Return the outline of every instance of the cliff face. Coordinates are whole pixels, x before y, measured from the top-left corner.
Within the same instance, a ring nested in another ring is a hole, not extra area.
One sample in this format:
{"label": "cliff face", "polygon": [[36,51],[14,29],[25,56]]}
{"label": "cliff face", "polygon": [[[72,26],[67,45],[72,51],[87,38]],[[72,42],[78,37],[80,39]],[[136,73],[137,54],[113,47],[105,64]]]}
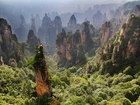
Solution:
{"label": "cliff face", "polygon": [[[132,1],[132,2],[128,2],[121,6],[118,9],[116,9],[115,13],[114,13],[114,16],[113,16],[114,18],[121,18],[124,17],[124,18],[127,18],[124,16],[125,14],[130,14],[131,13],[132,14],[132,11],[131,11],[132,9],[135,8],[136,5],[140,4],[140,1]],[[131,11],[131,12],[130,12]]]}
{"label": "cliff face", "polygon": [[20,15],[20,20],[21,22],[19,28],[15,29],[15,31],[17,35],[18,40],[21,42],[25,41],[27,37],[28,31],[28,27],[26,23],[25,19],[23,15]]}
{"label": "cliff face", "polygon": [[34,53],[35,46],[39,44],[40,42],[40,41],[35,35],[33,30],[29,30],[29,32],[27,38],[27,44],[28,42],[30,52]]}
{"label": "cliff face", "polygon": [[89,25],[87,22],[85,22],[81,25],[83,26],[81,37],[81,42],[83,46],[85,51],[87,52],[91,50],[93,47],[93,42],[90,36],[91,35]]}
{"label": "cliff face", "polygon": [[106,14],[102,14],[100,10],[99,10],[94,14],[93,19],[93,24],[95,27],[99,27],[103,24],[102,23],[106,21]]}
{"label": "cliff face", "polygon": [[100,33],[101,33],[100,44],[101,45],[105,44],[113,35],[111,22],[110,21],[106,21],[108,22],[105,22],[102,26]]}
{"label": "cliff face", "polygon": [[58,65],[63,66],[69,66],[67,67],[77,64],[82,64],[86,62],[85,53],[90,51],[93,47],[93,42],[91,38],[91,36],[94,32],[94,30],[92,26],[89,27],[89,24],[86,22],[85,22],[81,25],[83,25],[83,29],[81,34],[79,30],[76,30],[76,32],[74,34],[71,32],[66,33],[64,29],[63,28],[62,32],[57,35],[56,46],[57,44],[57,57]]}
{"label": "cliff face", "polygon": [[31,28],[34,32],[37,36],[36,26],[35,21],[35,20],[33,17],[31,20]]}
{"label": "cliff face", "polygon": [[23,51],[22,53],[21,48],[21,46],[18,42],[16,35],[12,34],[11,27],[7,22],[5,19],[0,18],[0,52],[2,53],[0,53],[3,58],[5,63],[8,64],[9,60],[12,58],[14,58],[15,59],[17,63],[21,60],[22,60]]}
{"label": "cliff face", "polygon": [[41,43],[36,49],[36,51],[35,60],[33,65],[35,70],[36,84],[36,88],[38,96],[42,96],[46,94],[48,94],[50,96],[52,95],[52,91],[51,84],[49,79],[48,70],[46,64],[45,57],[43,51],[43,47]]}
{"label": "cliff face", "polygon": [[129,19],[127,21],[122,27],[119,34],[117,35],[115,40],[114,42],[112,41],[108,42],[107,44],[102,47],[99,53],[100,53],[100,58],[101,56],[100,63],[106,68],[101,68],[102,71],[105,72],[107,71],[112,74],[120,71],[116,71],[120,68],[120,69],[124,68],[128,65],[129,65],[133,68],[138,60],[139,62],[140,60],[140,55],[139,57],[140,49],[140,25],[140,18],[135,16],[136,15],[131,15]]}
{"label": "cliff face", "polygon": [[41,40],[41,41],[46,49],[47,49],[48,53],[54,53],[55,49],[55,42],[57,34],[61,32],[62,26],[61,18],[58,16],[56,16],[54,20],[51,21],[50,17],[46,16],[48,15],[46,13],[45,16],[43,18],[41,27],[38,29],[38,35]]}
{"label": "cliff face", "polygon": [[73,34],[70,32],[67,33],[67,36],[65,30],[63,29],[61,33],[58,34],[56,42],[57,46],[57,56],[58,66],[62,66],[69,67],[75,64],[85,63],[85,62],[86,58],[85,60],[84,50],[81,44],[81,36],[79,30],[78,30]]}

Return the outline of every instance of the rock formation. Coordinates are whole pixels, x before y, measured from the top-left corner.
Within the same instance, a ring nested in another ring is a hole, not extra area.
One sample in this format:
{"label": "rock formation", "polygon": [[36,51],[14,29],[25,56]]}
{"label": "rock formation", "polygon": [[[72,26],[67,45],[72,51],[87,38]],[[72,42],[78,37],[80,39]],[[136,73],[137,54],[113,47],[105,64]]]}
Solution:
{"label": "rock formation", "polygon": [[11,26],[9,25],[5,19],[0,18],[0,56],[2,56],[3,60],[4,63],[7,64],[8,64],[8,63],[11,58],[16,60],[17,63],[22,60],[22,57],[23,53],[21,49],[22,49],[21,46],[22,45],[18,43],[18,39],[17,39],[16,35],[12,34]]}
{"label": "rock formation", "polygon": [[16,32],[18,40],[21,42],[25,41],[26,40],[28,31],[27,32],[28,29],[25,19],[23,15],[20,15],[21,24],[20,24],[19,28],[17,28],[15,32]]}
{"label": "rock formation", "polygon": [[102,14],[100,10],[99,9],[96,13],[96,14],[93,15],[93,23],[94,27],[95,27],[99,28],[102,24],[103,23],[106,21],[106,14]]}
{"label": "rock formation", "polygon": [[112,36],[113,38],[113,31],[112,26],[110,21],[106,21],[102,26],[100,33],[101,33],[100,44],[101,45],[105,44]]}
{"label": "rock formation", "polygon": [[35,18],[36,27],[37,31],[38,31],[38,30],[41,25],[41,20],[39,14],[37,14]]}
{"label": "rock formation", "polygon": [[54,53],[56,47],[55,46],[56,35],[61,32],[62,26],[61,18],[58,16],[57,15],[53,21],[51,21],[51,20],[47,15],[46,13],[42,21],[42,24],[38,31],[39,39],[40,37],[41,41],[45,47],[47,49],[48,53]]}
{"label": "rock formation", "polygon": [[28,42],[30,52],[34,53],[35,50],[34,50],[36,46],[37,45],[41,42],[40,41],[35,35],[33,30],[29,30],[29,32],[27,38],[27,44]]}
{"label": "rock formation", "polygon": [[36,47],[36,53],[35,57],[34,61],[35,59],[33,66],[35,70],[36,84],[36,88],[38,96],[42,96],[46,94],[49,94],[47,95],[52,96],[52,92],[51,83],[49,79],[48,69],[47,68],[45,58],[43,51],[43,47],[41,43],[40,45]]}
{"label": "rock formation", "polygon": [[92,25],[91,27],[91,24],[89,28],[89,24],[88,22],[85,22],[81,25],[83,25],[83,29],[81,34],[80,31],[81,30],[75,30],[77,31],[73,34],[70,30],[67,34],[63,28],[62,31],[62,32],[57,35],[56,44],[57,52],[57,56],[58,66],[62,66],[69,67],[76,64],[82,64],[86,62],[85,53],[90,51],[93,47],[93,42],[91,38],[91,34],[95,33],[94,32],[94,29]]}
{"label": "rock formation", "polygon": [[33,17],[31,20],[31,30],[33,30],[36,35],[37,33],[36,28],[35,19]]}
{"label": "rock formation", "polygon": [[74,15],[73,14],[70,18],[70,19],[68,23],[68,27],[70,27],[70,28],[76,25],[77,23],[77,21]]}
{"label": "rock formation", "polygon": [[86,52],[90,51],[93,47],[93,42],[90,35],[91,35],[90,32],[89,24],[86,22],[85,22],[81,25],[83,26],[82,30],[81,39],[81,44],[82,44],[84,49]]}
{"label": "rock formation", "polygon": [[128,65],[132,67],[132,68],[137,64],[135,63],[140,61],[140,55],[139,57],[140,49],[140,18],[135,16],[136,15],[131,15],[129,19],[127,21],[122,27],[119,34],[117,35],[116,36],[115,41],[110,41],[102,47],[98,54],[99,54],[101,58],[100,60],[100,64],[102,64],[102,66],[100,66],[105,68],[101,68],[101,71],[104,72],[109,72],[111,74],[115,74],[113,73],[119,72],[119,68],[121,69],[126,67]]}

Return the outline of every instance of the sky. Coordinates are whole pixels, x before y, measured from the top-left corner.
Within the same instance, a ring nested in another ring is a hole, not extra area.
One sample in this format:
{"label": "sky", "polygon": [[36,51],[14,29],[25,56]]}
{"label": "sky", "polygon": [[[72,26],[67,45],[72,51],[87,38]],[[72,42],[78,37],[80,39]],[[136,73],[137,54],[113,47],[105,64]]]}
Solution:
{"label": "sky", "polygon": [[[18,7],[22,6],[20,7],[24,6],[24,4],[28,6],[28,7],[32,7],[37,5],[38,6],[39,4],[39,8],[47,8],[47,10],[51,12],[53,11],[57,11],[59,13],[64,13],[69,11],[73,12],[73,11],[77,12],[76,10],[80,11],[78,10],[84,11],[88,9],[89,7],[93,7],[93,6],[98,4],[101,5],[99,4],[115,3],[119,3],[123,1],[135,1],[133,0],[0,0],[1,1],[8,4],[13,5],[15,7],[20,6]],[[80,8],[79,10],[77,9]],[[41,3],[41,7],[40,5]]]}
{"label": "sky", "polygon": [[[0,0],[0,1],[9,2],[23,3],[30,3],[34,2],[39,3],[43,2],[50,3],[78,3],[83,4],[93,3],[97,4],[95,3],[100,3],[113,2],[118,2],[118,3],[122,1],[123,0]],[[125,0],[128,1],[135,1],[133,0]]]}

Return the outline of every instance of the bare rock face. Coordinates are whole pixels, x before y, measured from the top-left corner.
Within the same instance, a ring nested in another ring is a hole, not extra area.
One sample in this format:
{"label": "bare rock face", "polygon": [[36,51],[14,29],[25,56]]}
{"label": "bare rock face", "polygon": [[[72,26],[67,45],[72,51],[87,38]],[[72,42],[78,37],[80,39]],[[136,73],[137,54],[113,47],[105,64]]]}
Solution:
{"label": "bare rock face", "polygon": [[43,44],[45,48],[46,50],[47,48],[48,53],[54,53],[55,51],[55,47],[56,49],[55,44],[57,34],[61,32],[62,26],[61,18],[58,16],[56,16],[54,20],[51,21],[51,18],[46,15],[48,14],[45,14],[45,16],[43,18],[41,27],[38,29],[38,35],[41,40],[41,41]]}
{"label": "bare rock face", "polygon": [[85,52],[89,52],[92,48],[93,46],[93,42],[90,36],[94,33],[93,27],[91,25],[89,28],[89,24],[86,22],[85,22],[81,25],[83,25],[83,30],[81,34],[79,30],[78,30],[73,34],[71,31],[67,33],[67,36],[65,31],[66,30],[62,29],[62,32],[57,35],[56,43],[57,56],[58,66],[64,66],[68,67],[72,66],[76,64],[84,64],[86,61]]}
{"label": "bare rock face", "polygon": [[93,45],[93,42],[90,36],[91,35],[89,25],[87,22],[85,22],[81,25],[83,26],[81,37],[81,43],[83,46],[85,51],[87,52],[91,50]]}
{"label": "bare rock face", "polygon": [[105,44],[111,37],[112,35],[113,37],[112,26],[110,21],[108,21],[106,22],[102,25],[101,31],[100,34],[101,32],[100,45],[101,45]]}
{"label": "bare rock face", "polygon": [[43,51],[43,47],[41,43],[38,47],[37,45],[36,51],[35,60],[33,65],[35,70],[36,84],[36,88],[38,96],[42,96],[46,94],[48,94],[50,97],[52,94],[52,92],[51,83],[49,79],[48,70],[46,64],[45,57]]}
{"label": "bare rock face", "polygon": [[66,33],[64,29],[62,29],[62,32],[57,35],[56,43],[57,47],[57,56],[58,54],[57,59],[58,63],[64,61],[66,58]]}
{"label": "bare rock face", "polygon": [[11,26],[9,25],[5,19],[0,18],[0,53],[4,61],[4,63],[8,64],[8,61],[12,58],[14,58],[15,59],[17,63],[21,60],[22,53],[20,45],[18,42],[16,35],[12,34]]}
{"label": "bare rock face", "polygon": [[123,68],[124,68],[128,65],[132,67],[132,68],[137,64],[135,63],[140,61],[140,54],[139,56],[140,50],[140,18],[135,16],[136,15],[131,15],[127,21],[128,22],[124,23],[121,29],[119,34],[117,35],[116,36],[115,41],[111,41],[111,40],[106,44],[102,47],[99,53],[100,57],[101,57],[100,62],[101,65],[104,65],[105,68],[102,68],[103,73],[104,72],[108,72],[112,74],[116,73],[117,72]]}

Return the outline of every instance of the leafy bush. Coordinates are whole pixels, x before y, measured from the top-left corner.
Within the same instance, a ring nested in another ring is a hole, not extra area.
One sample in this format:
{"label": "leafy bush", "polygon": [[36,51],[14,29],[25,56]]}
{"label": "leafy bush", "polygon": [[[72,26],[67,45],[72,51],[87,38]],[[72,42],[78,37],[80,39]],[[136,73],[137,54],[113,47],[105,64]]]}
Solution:
{"label": "leafy bush", "polygon": [[17,67],[17,63],[15,59],[14,58],[10,58],[9,61],[9,65],[12,67]]}
{"label": "leafy bush", "polygon": [[132,70],[131,66],[128,66],[128,68],[127,66],[123,72],[124,73],[130,75],[132,74]]}
{"label": "leafy bush", "polygon": [[70,101],[72,102],[68,102],[67,104],[64,105],[86,105],[85,101],[81,98],[79,97],[72,97],[74,98]]}
{"label": "leafy bush", "polygon": [[131,105],[131,101],[129,99],[125,98],[124,98],[122,99],[121,100],[123,105]]}
{"label": "leafy bush", "polygon": [[90,104],[91,105],[98,105],[96,99],[91,96],[87,96],[85,100],[85,102]]}
{"label": "leafy bush", "polygon": [[70,80],[67,78],[69,77],[63,76],[59,79],[62,79],[60,80],[64,82],[68,85],[70,85]]}

